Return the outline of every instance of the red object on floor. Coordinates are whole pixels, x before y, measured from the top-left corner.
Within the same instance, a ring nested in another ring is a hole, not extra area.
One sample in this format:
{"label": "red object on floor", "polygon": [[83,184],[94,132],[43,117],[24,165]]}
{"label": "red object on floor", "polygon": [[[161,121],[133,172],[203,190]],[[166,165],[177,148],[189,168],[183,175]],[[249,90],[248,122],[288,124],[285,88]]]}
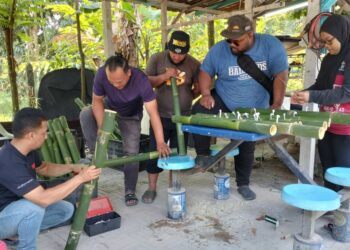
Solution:
{"label": "red object on floor", "polygon": [[89,218],[104,214],[108,213],[113,212],[113,208],[111,202],[107,196],[100,196],[102,197],[98,197],[91,200],[90,203],[88,211],[86,217]]}
{"label": "red object on floor", "polygon": [[7,246],[5,242],[0,240],[0,250],[7,250]]}

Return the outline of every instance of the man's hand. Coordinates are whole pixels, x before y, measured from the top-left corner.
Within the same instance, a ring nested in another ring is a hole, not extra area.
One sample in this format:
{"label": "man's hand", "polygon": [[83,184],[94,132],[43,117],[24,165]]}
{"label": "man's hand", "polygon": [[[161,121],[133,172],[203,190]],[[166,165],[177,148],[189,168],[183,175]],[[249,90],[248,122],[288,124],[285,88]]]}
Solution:
{"label": "man's hand", "polygon": [[171,151],[167,144],[164,142],[158,144],[157,142],[157,150],[159,154],[159,157],[168,157]]}
{"label": "man's hand", "polygon": [[294,92],[291,97],[291,103],[296,104],[304,104],[309,102],[309,91],[297,91],[299,92]]}
{"label": "man's hand", "polygon": [[164,74],[165,77],[168,81],[171,77],[175,77],[175,79],[178,75],[178,70],[175,68],[166,68],[166,70]]}
{"label": "man's hand", "polygon": [[98,178],[101,173],[101,169],[97,168],[95,167],[97,166],[88,166],[90,167],[86,167],[82,168],[77,176],[80,177],[83,183],[86,182],[93,180],[97,178]]}
{"label": "man's hand", "polygon": [[200,100],[200,104],[207,109],[212,109],[215,105],[215,101],[213,97],[209,94],[207,95],[202,95],[201,99]]}

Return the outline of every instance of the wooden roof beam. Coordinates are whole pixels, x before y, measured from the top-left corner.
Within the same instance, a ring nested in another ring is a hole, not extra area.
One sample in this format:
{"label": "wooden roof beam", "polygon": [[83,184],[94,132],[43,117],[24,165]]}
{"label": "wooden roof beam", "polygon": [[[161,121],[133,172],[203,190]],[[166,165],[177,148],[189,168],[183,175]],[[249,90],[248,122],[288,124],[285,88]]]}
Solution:
{"label": "wooden roof beam", "polygon": [[[195,18],[193,20],[167,26],[168,31],[169,29],[181,27],[191,25],[198,23],[206,23],[206,22],[218,19],[225,19],[235,15],[244,14],[248,14],[252,12],[248,10],[239,10],[241,11],[226,12],[223,14],[212,16],[201,17]],[[285,6],[285,2],[277,2],[279,3],[274,3],[253,8],[253,13],[259,13],[263,11],[280,8]],[[161,28],[156,28],[151,30],[152,31],[159,31],[160,29]]]}
{"label": "wooden roof beam", "polygon": [[[193,6],[186,4],[169,1],[168,0],[167,6],[168,4],[168,8],[179,10],[187,9],[190,10],[201,11],[210,14],[214,14],[216,15],[223,14],[226,12],[224,11],[214,10],[197,6]],[[128,2],[132,2],[140,4],[146,4],[160,8],[160,6],[161,0],[144,0],[146,1],[140,0],[125,0]]]}

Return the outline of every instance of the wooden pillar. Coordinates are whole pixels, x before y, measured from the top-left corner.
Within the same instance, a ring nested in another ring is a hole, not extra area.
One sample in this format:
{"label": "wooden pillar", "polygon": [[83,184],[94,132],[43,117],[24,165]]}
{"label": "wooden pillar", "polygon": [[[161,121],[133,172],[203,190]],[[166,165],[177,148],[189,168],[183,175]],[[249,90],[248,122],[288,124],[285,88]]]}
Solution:
{"label": "wooden pillar", "polygon": [[161,3],[161,26],[162,38],[161,42],[162,46],[162,49],[164,49],[167,42],[167,37],[168,33],[167,26],[167,0],[162,0]]}
{"label": "wooden pillar", "polygon": [[[314,170],[314,165],[316,146],[316,140],[302,137],[300,139],[300,144],[299,165],[301,166],[301,170],[305,173],[308,173],[311,178],[313,178]],[[313,84],[314,84],[318,71],[317,69],[320,62],[316,54],[309,49],[306,50],[304,69],[304,88],[306,88]],[[316,15],[320,12],[320,0],[308,0],[308,6],[307,23]],[[315,104],[312,103],[303,105],[303,110],[313,111],[317,111],[319,107]],[[304,46],[307,47],[307,45]]]}
{"label": "wooden pillar", "polygon": [[247,11],[249,11],[249,13],[244,15],[246,16],[252,20],[253,20],[253,0],[245,0],[244,5],[245,8],[243,8]]}
{"label": "wooden pillar", "polygon": [[107,58],[114,54],[114,49],[112,39],[112,27],[111,8],[111,3],[112,2],[103,0],[102,3],[102,11],[103,27],[104,43],[104,47],[105,57]]}
{"label": "wooden pillar", "polygon": [[210,49],[215,43],[215,35],[214,37],[215,31],[214,20],[210,21],[209,20],[207,24],[208,40],[208,48]]}

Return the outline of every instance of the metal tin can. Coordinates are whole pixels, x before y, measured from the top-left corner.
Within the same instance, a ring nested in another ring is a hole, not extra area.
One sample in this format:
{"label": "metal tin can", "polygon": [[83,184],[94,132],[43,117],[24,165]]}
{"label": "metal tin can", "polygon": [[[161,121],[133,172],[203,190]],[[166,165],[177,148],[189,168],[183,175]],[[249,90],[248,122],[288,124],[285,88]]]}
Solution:
{"label": "metal tin can", "polygon": [[180,190],[173,191],[175,190],[173,188],[169,188],[168,191],[168,218],[175,220],[179,220],[184,219],[184,218],[186,214],[186,193],[185,188],[181,188]]}
{"label": "metal tin can", "polygon": [[220,200],[225,200],[229,198],[230,194],[230,178],[229,174],[221,175],[215,174],[214,177],[214,198]]}

